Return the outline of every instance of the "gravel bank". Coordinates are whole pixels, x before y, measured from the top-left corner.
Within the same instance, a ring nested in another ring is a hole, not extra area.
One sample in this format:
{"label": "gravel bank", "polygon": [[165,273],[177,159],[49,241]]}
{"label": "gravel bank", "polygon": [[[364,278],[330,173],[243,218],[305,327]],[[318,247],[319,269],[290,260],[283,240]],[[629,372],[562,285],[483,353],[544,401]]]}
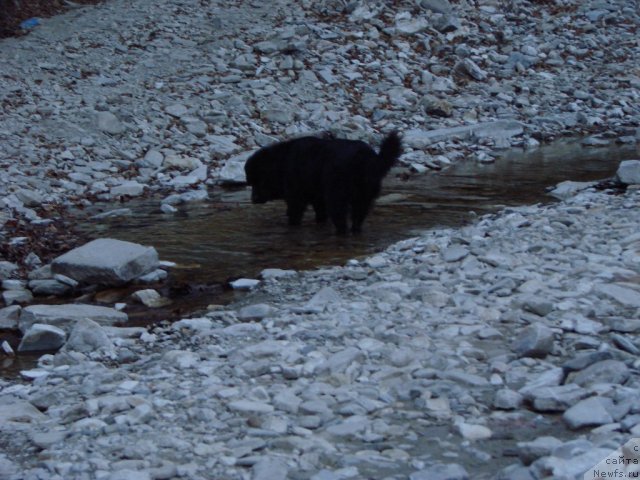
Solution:
{"label": "gravel bank", "polygon": [[[271,272],[244,303],[150,330],[109,327],[79,320],[62,350],[16,380],[0,380],[0,479],[344,479],[348,478],[431,479],[498,478],[511,479],[576,478],[640,432],[638,383],[640,315],[640,190],[632,186],[618,195],[588,190],[553,205],[509,209],[460,229],[433,230],[395,245],[375,257],[313,272]],[[177,202],[202,198],[219,182],[242,182],[241,164],[249,151],[276,138],[322,129],[369,141],[394,128],[406,133],[405,167],[422,173],[458,161],[489,161],[505,147],[530,147],[562,133],[586,134],[589,145],[639,141],[638,10],[635,2],[470,2],[423,1],[392,4],[356,2],[343,14],[341,2],[216,3],[188,1],[112,2],[51,19],[26,37],[1,41],[0,189],[4,242],[10,225],[48,223],[46,206],[126,199],[152,193],[165,198],[168,212]]]}

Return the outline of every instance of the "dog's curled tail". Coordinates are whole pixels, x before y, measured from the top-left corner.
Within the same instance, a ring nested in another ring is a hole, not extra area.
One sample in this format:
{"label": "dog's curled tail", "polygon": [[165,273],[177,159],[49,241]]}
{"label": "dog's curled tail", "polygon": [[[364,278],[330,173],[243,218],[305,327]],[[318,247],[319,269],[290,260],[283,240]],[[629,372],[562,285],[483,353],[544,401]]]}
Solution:
{"label": "dog's curled tail", "polygon": [[381,173],[384,175],[390,170],[402,153],[402,143],[401,138],[397,131],[393,131],[382,142],[378,156],[380,160]]}

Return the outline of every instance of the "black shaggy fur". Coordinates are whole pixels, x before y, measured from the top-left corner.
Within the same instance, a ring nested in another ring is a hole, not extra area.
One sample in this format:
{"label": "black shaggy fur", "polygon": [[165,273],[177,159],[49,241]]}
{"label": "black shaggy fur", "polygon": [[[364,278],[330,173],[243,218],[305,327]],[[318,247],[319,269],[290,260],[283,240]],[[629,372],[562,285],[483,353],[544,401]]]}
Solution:
{"label": "black shaggy fur", "polygon": [[245,165],[246,181],[252,188],[252,203],[264,203],[271,200],[282,199],[286,202],[289,225],[299,225],[308,205],[312,205],[318,223],[330,218],[339,234],[346,233],[348,215],[351,219],[351,230],[358,233],[375,199],[379,195],[382,180],[401,154],[402,150],[401,139],[394,131],[383,140],[379,154],[364,142],[337,138],[303,137],[277,143],[261,148],[248,159]]}

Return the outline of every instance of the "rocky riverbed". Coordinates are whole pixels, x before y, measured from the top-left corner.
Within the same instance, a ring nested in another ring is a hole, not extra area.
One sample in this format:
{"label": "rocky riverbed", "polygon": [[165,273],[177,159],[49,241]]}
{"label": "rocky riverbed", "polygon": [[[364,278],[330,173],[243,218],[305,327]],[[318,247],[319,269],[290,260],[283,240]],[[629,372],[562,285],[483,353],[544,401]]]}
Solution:
{"label": "rocky riverbed", "polygon": [[637,163],[629,164],[628,189],[599,191],[565,183],[561,203],[507,209],[461,228],[426,231],[370,258],[311,272],[269,270],[242,303],[213,309],[173,323],[144,328],[111,326],[124,320],[116,308],[88,313],[77,305],[57,317],[30,302],[39,280],[74,287],[74,277],[18,231],[55,225],[68,208],[153,194],[168,215],[224,182],[242,183],[242,162],[254,148],[285,136],[325,130],[375,143],[387,130],[400,129],[407,145],[401,168],[419,175],[461,161],[490,162],[507,147],[535,148],[539,143],[564,134],[584,135],[586,144],[638,143],[640,82],[637,4],[629,1],[475,2],[258,2],[174,1],[128,3],[116,0],[49,19],[23,38],[1,40],[0,197],[4,251],[13,254],[2,263],[4,324],[51,325],[64,347],[15,379],[0,379],[0,479],[348,479],[577,478],[640,432],[639,369],[640,338],[640,220]]}

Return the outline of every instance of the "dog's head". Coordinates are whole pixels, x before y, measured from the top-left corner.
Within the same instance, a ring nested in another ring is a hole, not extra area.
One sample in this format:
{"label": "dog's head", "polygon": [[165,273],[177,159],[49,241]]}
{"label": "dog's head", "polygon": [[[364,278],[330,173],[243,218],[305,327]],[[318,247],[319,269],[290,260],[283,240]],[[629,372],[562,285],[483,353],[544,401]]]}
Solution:
{"label": "dog's head", "polygon": [[282,160],[276,156],[268,148],[263,148],[251,156],[245,163],[245,171],[247,184],[251,186],[252,190],[251,197],[252,203],[265,203],[269,201],[283,198],[283,191]]}

